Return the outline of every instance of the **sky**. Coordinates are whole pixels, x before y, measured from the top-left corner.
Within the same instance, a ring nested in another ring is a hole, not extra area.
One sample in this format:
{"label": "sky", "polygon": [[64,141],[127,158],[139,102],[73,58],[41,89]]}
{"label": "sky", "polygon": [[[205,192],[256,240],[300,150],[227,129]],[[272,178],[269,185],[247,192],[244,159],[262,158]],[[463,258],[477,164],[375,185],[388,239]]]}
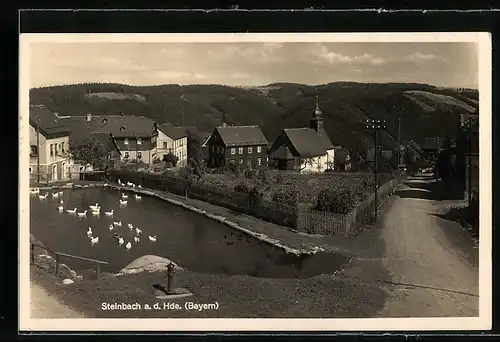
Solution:
{"label": "sky", "polygon": [[275,42],[253,43],[127,43],[119,42],[93,43],[85,42],[71,43],[37,42],[31,44],[30,66],[31,88],[55,85],[89,82],[109,82],[136,85],[181,84],[219,84],[245,86],[259,86],[277,82],[288,82],[315,85],[341,81],[368,82],[399,82],[426,83],[438,86],[478,88],[478,64],[477,45],[473,43],[440,43],[415,42],[409,43],[387,42],[360,43],[332,42],[279,43]]}

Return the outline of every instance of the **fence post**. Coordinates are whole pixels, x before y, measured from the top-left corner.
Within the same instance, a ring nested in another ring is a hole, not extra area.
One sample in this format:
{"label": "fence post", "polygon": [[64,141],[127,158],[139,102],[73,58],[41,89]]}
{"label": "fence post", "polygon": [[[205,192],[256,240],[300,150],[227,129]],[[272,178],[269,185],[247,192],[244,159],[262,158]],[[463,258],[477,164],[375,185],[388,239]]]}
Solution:
{"label": "fence post", "polygon": [[35,246],[32,242],[30,247],[31,251],[31,263],[34,264],[34,258],[35,260],[34,254],[34,250]]}
{"label": "fence post", "polygon": [[56,253],[56,268],[55,273],[57,277],[59,273],[59,255],[60,254]]}
{"label": "fence post", "polygon": [[97,263],[96,280],[97,279],[99,279],[100,273],[100,263]]}

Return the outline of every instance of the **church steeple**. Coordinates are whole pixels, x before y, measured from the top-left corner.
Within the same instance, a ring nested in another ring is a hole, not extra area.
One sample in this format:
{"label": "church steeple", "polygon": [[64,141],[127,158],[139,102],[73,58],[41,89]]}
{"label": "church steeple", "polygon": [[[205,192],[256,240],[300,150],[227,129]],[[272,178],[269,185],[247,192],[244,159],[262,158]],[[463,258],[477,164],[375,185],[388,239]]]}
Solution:
{"label": "church steeple", "polygon": [[322,112],[319,106],[319,97],[317,93],[316,96],[316,104],[314,112],[310,120],[309,121],[310,125],[309,125],[311,129],[313,129],[319,134],[326,134],[324,129],[323,124]]}

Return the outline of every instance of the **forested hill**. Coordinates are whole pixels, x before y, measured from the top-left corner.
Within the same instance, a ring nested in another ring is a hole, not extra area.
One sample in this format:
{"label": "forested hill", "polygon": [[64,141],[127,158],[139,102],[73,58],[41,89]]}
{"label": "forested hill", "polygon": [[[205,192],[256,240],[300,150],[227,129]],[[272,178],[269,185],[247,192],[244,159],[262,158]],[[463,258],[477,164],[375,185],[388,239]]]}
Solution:
{"label": "forested hill", "polygon": [[401,118],[401,140],[412,139],[421,144],[425,136],[453,134],[459,114],[478,111],[478,91],[441,88],[420,84],[368,84],[345,82],[339,82],[316,86],[287,83],[278,83],[260,87],[234,87],[219,85],[188,85],[131,86],[118,84],[83,84],[58,86],[32,89],[30,93],[31,104],[44,104],[53,111],[63,115],[108,114],[143,115],[159,122],[167,122],[181,126],[195,126],[199,132],[210,132],[224,120],[229,124],[239,125],[260,124],[269,140],[274,140],[283,127],[306,127],[315,106],[315,98],[317,93],[325,121],[325,127],[334,144],[342,145],[356,152],[363,150],[372,143],[373,139],[365,128],[365,120],[369,118],[386,120],[389,133],[381,133],[381,142],[394,149],[397,135],[397,119]]}

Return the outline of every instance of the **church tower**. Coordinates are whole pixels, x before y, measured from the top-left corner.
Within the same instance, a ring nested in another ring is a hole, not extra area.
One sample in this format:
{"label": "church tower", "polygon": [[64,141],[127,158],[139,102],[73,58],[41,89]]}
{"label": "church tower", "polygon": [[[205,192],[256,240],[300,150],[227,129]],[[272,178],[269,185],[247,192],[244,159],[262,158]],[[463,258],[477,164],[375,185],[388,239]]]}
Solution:
{"label": "church tower", "polygon": [[319,135],[323,135],[326,136],[326,134],[323,123],[322,112],[320,108],[319,107],[319,98],[317,94],[316,97],[316,106],[313,115],[309,121],[309,126],[310,128],[315,130]]}

